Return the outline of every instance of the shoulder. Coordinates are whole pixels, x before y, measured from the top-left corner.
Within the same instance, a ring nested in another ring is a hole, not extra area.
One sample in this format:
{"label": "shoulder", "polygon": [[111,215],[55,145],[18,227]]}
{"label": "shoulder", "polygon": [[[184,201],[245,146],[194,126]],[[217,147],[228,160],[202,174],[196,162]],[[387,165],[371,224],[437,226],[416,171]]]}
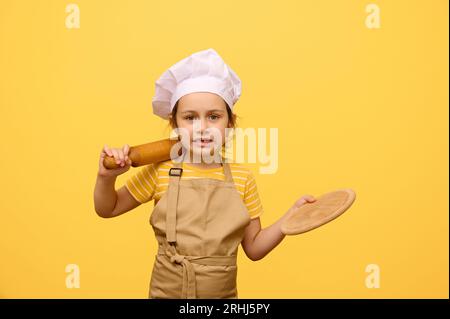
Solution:
{"label": "shoulder", "polygon": [[172,167],[173,167],[173,165],[170,160],[169,160],[161,162],[153,163],[146,165],[146,169],[150,172],[157,175],[162,171],[166,171]]}
{"label": "shoulder", "polygon": [[232,172],[242,173],[249,174],[251,173],[251,171],[245,164],[239,163],[229,162],[231,163],[228,163]]}
{"label": "shoulder", "polygon": [[229,162],[231,172],[233,176],[233,177],[237,177],[239,179],[245,180],[246,184],[252,181],[254,181],[255,178],[253,173],[251,169],[246,165],[241,163],[237,163],[231,162],[230,164]]}
{"label": "shoulder", "polygon": [[171,167],[170,160],[168,161],[148,164],[144,166],[143,166],[138,174],[144,178],[152,180],[155,184],[161,176],[167,175],[167,173]]}

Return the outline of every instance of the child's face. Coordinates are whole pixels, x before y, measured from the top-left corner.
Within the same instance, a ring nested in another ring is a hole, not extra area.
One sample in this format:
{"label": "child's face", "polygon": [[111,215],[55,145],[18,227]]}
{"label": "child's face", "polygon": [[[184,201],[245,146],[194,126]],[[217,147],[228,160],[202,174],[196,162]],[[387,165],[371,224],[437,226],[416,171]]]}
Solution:
{"label": "child's face", "polygon": [[[215,94],[207,92],[197,92],[185,95],[178,101],[178,106],[176,114],[176,122],[179,128],[186,130],[189,134],[190,152],[199,155],[212,154],[213,148],[219,149],[225,143],[225,129],[230,126],[225,101],[219,96]],[[202,137],[204,139],[212,139],[212,142],[201,142]]]}

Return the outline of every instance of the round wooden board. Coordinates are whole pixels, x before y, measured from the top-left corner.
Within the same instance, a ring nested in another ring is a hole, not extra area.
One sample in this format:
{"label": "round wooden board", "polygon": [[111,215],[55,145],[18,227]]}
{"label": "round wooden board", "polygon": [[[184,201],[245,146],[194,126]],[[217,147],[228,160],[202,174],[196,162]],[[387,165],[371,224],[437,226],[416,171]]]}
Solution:
{"label": "round wooden board", "polygon": [[342,189],[327,193],[321,196],[313,203],[307,203],[301,206],[284,221],[281,227],[282,232],[287,235],[294,235],[301,234],[319,227],[333,220],[342,214],[351,206],[355,199],[356,195],[354,191],[350,189]]}

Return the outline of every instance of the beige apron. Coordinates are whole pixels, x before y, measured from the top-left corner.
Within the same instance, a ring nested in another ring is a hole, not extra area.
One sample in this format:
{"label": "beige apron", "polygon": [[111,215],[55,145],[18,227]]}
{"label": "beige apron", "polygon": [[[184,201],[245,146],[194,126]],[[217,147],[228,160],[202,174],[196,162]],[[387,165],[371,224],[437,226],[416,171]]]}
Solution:
{"label": "beige apron", "polygon": [[236,260],[239,245],[243,239],[245,228],[250,222],[248,211],[234,185],[229,164],[223,162],[225,181],[209,178],[202,178],[186,180],[181,180],[182,169],[180,163],[174,162],[174,167],[170,169],[168,188],[154,208],[150,218],[150,223],[153,227],[158,244],[158,253],[155,258],[150,284],[149,298],[238,298],[236,285],[237,269]]}

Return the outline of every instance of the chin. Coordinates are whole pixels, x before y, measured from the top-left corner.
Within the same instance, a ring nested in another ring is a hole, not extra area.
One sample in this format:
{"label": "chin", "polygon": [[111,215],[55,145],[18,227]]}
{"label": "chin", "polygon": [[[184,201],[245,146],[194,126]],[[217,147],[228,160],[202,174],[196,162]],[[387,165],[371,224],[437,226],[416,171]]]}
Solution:
{"label": "chin", "polygon": [[[214,147],[212,146],[210,147],[199,148],[195,147],[191,149],[192,155],[199,158],[212,158],[214,154]],[[216,150],[216,155],[221,153],[219,150]],[[194,160],[194,159],[195,158],[191,159]]]}

